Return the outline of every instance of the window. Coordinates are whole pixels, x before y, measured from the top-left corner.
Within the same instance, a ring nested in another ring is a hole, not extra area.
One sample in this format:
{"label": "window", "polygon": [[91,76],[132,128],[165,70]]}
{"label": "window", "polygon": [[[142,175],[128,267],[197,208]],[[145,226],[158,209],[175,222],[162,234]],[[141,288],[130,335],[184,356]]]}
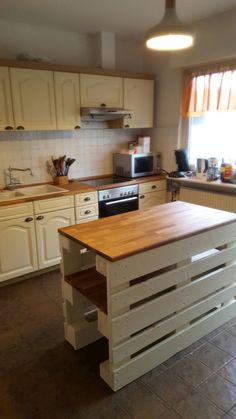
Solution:
{"label": "window", "polygon": [[220,165],[223,158],[225,162],[235,165],[236,157],[236,111],[228,111],[226,112],[206,112],[202,117],[191,117],[189,121],[189,139],[188,144],[189,158],[190,164],[196,164],[196,159],[200,158],[216,157]]}
{"label": "window", "polygon": [[203,158],[216,157],[220,165],[223,158],[224,161],[235,165],[236,157],[236,70],[227,70],[225,71],[214,72],[206,74],[192,75],[186,88],[184,96],[183,111],[184,116],[188,116],[189,134],[188,139],[189,159],[191,164],[196,164],[196,158]]}

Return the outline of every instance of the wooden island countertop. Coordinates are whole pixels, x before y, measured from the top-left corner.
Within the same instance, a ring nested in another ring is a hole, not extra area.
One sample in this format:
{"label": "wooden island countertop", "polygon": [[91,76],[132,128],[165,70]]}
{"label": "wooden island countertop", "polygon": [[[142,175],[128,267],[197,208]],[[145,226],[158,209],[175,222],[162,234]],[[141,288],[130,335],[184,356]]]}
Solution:
{"label": "wooden island countertop", "polygon": [[100,219],[89,223],[74,225],[60,229],[59,232],[63,235],[91,249],[105,258],[111,261],[115,261],[145,251],[201,233],[208,231],[222,225],[225,225],[236,221],[236,214],[178,201],[150,208],[150,209],[139,210],[111,217]]}

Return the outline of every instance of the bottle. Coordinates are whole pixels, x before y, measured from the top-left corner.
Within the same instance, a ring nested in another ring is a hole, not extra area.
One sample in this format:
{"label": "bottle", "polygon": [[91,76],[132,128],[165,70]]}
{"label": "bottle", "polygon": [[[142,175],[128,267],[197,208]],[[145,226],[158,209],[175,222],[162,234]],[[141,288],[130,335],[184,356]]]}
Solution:
{"label": "bottle", "polygon": [[225,173],[225,166],[224,159],[222,159],[220,170],[220,178],[222,182],[224,181]]}

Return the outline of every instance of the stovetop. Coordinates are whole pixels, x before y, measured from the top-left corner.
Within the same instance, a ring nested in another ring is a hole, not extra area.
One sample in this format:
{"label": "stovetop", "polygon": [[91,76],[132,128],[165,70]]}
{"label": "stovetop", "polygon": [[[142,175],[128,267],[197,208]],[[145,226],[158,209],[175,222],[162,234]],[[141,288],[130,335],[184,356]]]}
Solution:
{"label": "stovetop", "polygon": [[102,178],[96,179],[92,179],[81,181],[81,183],[86,184],[92,186],[99,186],[112,184],[126,182],[130,180],[129,178],[123,178],[115,176],[113,176],[111,177]]}

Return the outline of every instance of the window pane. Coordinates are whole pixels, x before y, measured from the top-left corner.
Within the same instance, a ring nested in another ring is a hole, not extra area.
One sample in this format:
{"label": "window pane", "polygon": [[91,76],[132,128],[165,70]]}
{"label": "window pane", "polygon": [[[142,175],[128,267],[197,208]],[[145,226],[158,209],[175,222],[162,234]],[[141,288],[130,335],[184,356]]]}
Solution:
{"label": "window pane", "polygon": [[196,158],[205,158],[216,157],[220,165],[223,157],[225,162],[228,162],[234,165],[236,160],[236,111],[231,111],[221,112],[217,111],[215,112],[206,112],[203,116],[190,118],[189,123],[189,159],[191,164],[196,164]]}

